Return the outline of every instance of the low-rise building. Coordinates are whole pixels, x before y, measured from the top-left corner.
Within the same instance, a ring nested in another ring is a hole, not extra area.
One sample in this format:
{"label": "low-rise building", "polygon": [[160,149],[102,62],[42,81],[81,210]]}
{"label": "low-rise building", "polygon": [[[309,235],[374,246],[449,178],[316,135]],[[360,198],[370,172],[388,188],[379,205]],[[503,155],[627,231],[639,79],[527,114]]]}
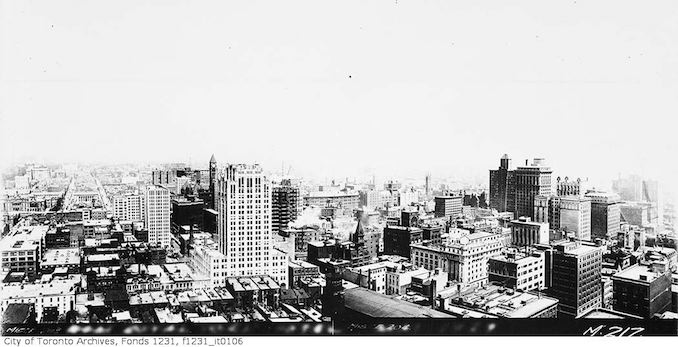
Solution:
{"label": "low-rise building", "polygon": [[383,229],[384,249],[384,254],[391,255],[397,255],[410,258],[411,249],[410,245],[422,242],[423,238],[423,233],[421,229],[415,227],[393,226],[388,226]]}
{"label": "low-rise building", "polygon": [[411,283],[409,288],[409,292],[418,294],[426,298],[426,302],[429,304],[433,304],[437,294],[445,288],[448,284],[448,274],[444,272],[439,268],[414,275],[411,278]]}
{"label": "low-rise building", "polygon": [[343,278],[362,287],[375,291],[382,294],[386,294],[386,280],[387,266],[395,264],[385,261],[357,267],[348,268],[343,273]]}
{"label": "low-rise building", "polygon": [[356,287],[344,291],[343,296],[343,311],[340,318],[350,321],[362,319],[385,318],[454,318],[454,316],[423,306],[401,300],[382,294],[370,290],[366,288]]}
{"label": "low-rise building", "polygon": [[499,286],[490,285],[482,287],[473,287],[458,292],[454,295],[440,301],[440,310],[460,318],[556,318],[558,314],[558,300],[541,294],[513,290]]}
{"label": "low-rise building", "polygon": [[672,298],[671,297],[671,273],[666,269],[664,264],[656,264],[648,265],[637,264],[617,273],[612,276],[613,286],[613,306],[614,310],[631,314],[647,318],[651,318],[657,314],[661,314],[666,311],[671,309]]}
{"label": "low-rise building", "polygon": [[310,192],[309,195],[303,198],[305,205],[310,206],[324,207],[330,205],[335,206],[340,209],[352,212],[353,210],[358,208],[360,199],[358,192],[327,191],[319,191],[315,192]]}
{"label": "low-rise building", "polygon": [[191,253],[188,263],[197,274],[207,277],[209,279],[210,287],[221,287],[226,285],[227,259],[225,255],[217,250],[204,247],[197,246]]}
{"label": "low-rise building", "polygon": [[424,274],[430,271],[420,267],[418,268],[408,263],[392,263],[391,265],[387,265],[386,280],[386,288],[385,295],[404,295],[411,284],[413,276]]}
{"label": "low-rise building", "polygon": [[489,282],[497,282],[508,288],[527,291],[544,289],[545,285],[545,256],[544,252],[534,251],[529,253],[515,252],[510,252],[492,257],[488,261],[488,278]]}
{"label": "low-rise building", "polygon": [[288,276],[289,282],[289,288],[295,287],[298,282],[303,278],[308,277],[316,277],[320,275],[319,267],[318,266],[302,260],[291,260],[288,265],[289,272]]}
{"label": "low-rise building", "polygon": [[81,272],[79,271],[81,262],[80,253],[80,249],[76,248],[59,248],[55,249],[49,249],[45,252],[42,260],[40,264],[41,273],[52,273],[57,268],[66,268],[69,274],[77,274]]}
{"label": "low-rise building", "polygon": [[0,241],[0,259],[2,263],[2,268],[6,271],[25,272],[29,278],[34,278],[40,269],[39,264],[42,257],[43,248],[43,241],[50,226],[33,224],[28,220],[22,220],[19,224],[12,229],[9,234],[3,237]]}
{"label": "low-rise building", "polygon": [[463,196],[437,196],[434,198],[435,204],[435,217],[442,217],[446,218],[455,217],[462,213]]}
{"label": "low-rise building", "polygon": [[51,322],[56,320],[59,316],[65,315],[69,311],[73,309],[75,305],[76,291],[81,281],[80,275],[72,275],[64,279],[54,279],[45,283],[21,284],[6,284],[1,287],[0,294],[0,308],[4,311],[11,303],[29,303],[34,305],[38,323],[45,318]]}

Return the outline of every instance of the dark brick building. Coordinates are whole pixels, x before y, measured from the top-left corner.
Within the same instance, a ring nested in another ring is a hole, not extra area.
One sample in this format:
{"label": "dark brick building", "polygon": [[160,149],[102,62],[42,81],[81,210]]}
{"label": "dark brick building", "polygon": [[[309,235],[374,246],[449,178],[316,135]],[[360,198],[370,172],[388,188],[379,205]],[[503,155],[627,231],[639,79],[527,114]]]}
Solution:
{"label": "dark brick building", "polygon": [[670,271],[666,271],[662,265],[656,265],[652,266],[636,264],[612,276],[613,286],[613,306],[614,310],[639,316],[646,318],[651,318],[656,314],[660,314],[671,309],[672,300],[671,291],[671,275]]}
{"label": "dark brick building", "polygon": [[399,226],[388,226],[383,230],[384,244],[384,255],[397,255],[410,258],[410,244],[423,242],[423,234],[422,229],[418,228]]}

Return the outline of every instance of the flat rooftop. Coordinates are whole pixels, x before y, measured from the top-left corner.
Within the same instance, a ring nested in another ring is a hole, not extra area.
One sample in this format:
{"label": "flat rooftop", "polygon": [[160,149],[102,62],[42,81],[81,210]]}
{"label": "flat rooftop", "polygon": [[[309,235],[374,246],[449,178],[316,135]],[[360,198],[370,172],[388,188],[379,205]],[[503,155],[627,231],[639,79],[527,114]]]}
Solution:
{"label": "flat rooftop", "polygon": [[317,266],[305,261],[301,260],[294,260],[289,262],[289,267],[296,268],[317,268]]}
{"label": "flat rooftop", "polygon": [[343,197],[358,197],[360,193],[356,192],[352,192],[330,191],[315,191],[309,193],[308,198],[322,198]]}
{"label": "flat rooftop", "polygon": [[21,284],[4,285],[0,291],[0,301],[4,300],[20,298],[38,298],[48,296],[74,295],[76,285],[80,283],[80,276],[73,276],[68,279],[60,280],[53,280],[49,283],[29,284],[19,285]]}
{"label": "flat rooftop", "polygon": [[388,266],[397,266],[397,263],[395,263],[388,261],[381,261],[379,262],[365,265],[353,268],[353,271],[362,272],[367,272],[373,270],[384,268]]}
{"label": "flat rooftop", "polygon": [[371,317],[380,318],[454,318],[454,316],[419,305],[400,300],[369,290],[365,288],[359,287],[345,290],[344,295],[344,303],[347,308]]}
{"label": "flat rooftop", "polygon": [[493,285],[491,285],[486,288],[476,288],[472,290],[462,292],[461,295],[452,296],[453,300],[450,301],[449,306],[451,307],[455,306],[463,308],[468,311],[473,311],[490,314],[498,317],[517,318],[529,318],[551,307],[556,307],[559,301],[557,299],[534,293],[517,291]]}
{"label": "flat rooftop", "polygon": [[80,264],[80,252],[79,248],[62,248],[60,249],[50,249],[45,252],[42,260],[40,266],[59,266],[76,264]]}
{"label": "flat rooftop", "polygon": [[660,273],[652,272],[650,267],[643,265],[639,264],[635,264],[617,273],[612,276],[613,280],[618,279],[628,280],[641,283],[650,283],[663,274]]}

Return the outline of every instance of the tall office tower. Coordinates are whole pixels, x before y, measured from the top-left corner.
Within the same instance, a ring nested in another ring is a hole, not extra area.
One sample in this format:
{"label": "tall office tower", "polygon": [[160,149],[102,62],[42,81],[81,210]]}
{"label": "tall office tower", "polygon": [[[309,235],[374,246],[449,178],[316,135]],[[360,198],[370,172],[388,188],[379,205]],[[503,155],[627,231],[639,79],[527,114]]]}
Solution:
{"label": "tall office tower", "polygon": [[598,238],[607,239],[614,237],[620,232],[620,198],[617,194],[590,190],[584,196],[591,199],[591,235],[592,239]]}
{"label": "tall office tower", "polygon": [[268,274],[272,272],[274,250],[273,246],[271,220],[271,198],[272,194],[270,181],[264,176],[262,168],[258,165],[237,164],[227,166],[218,170],[215,183],[216,207],[218,214],[217,226],[218,238],[218,250],[227,257],[227,276],[243,276]]}
{"label": "tall office tower", "polygon": [[601,248],[584,245],[579,242],[569,242],[555,246],[552,262],[552,285],[550,289],[551,295],[559,300],[559,315],[578,317],[593,309],[601,307],[602,301],[602,284],[601,280],[602,262],[602,252]]}
{"label": "tall office tower", "polygon": [[561,177],[557,177],[556,182],[556,194],[559,196],[583,196],[588,189],[588,180],[586,179],[577,178],[576,180],[571,180],[567,177],[561,180]]}
{"label": "tall office tower", "polygon": [[271,204],[272,210],[272,227],[274,233],[278,233],[288,228],[289,223],[296,220],[299,212],[298,209],[298,205],[300,197],[299,188],[292,185],[290,180],[283,180],[280,185],[274,186],[272,189],[272,200]]}
{"label": "tall office tower", "polygon": [[209,208],[214,209],[216,208],[215,184],[217,172],[217,162],[215,158],[214,154],[212,154],[209,164],[209,187],[210,195]]}
{"label": "tall office tower", "polygon": [[145,201],[145,227],[148,231],[148,242],[152,244],[157,243],[164,247],[169,247],[171,242],[170,231],[170,194],[169,190],[160,186],[147,186],[144,191]]}
{"label": "tall office tower", "polygon": [[518,218],[522,216],[530,217],[534,216],[534,201],[536,196],[541,195],[550,196],[552,191],[551,182],[551,169],[545,165],[544,159],[540,158],[535,158],[532,164],[528,166],[526,160],[526,166],[519,167],[514,171],[515,175],[515,217]]}
{"label": "tall office tower", "polygon": [[514,171],[511,170],[511,161],[506,153],[504,154],[500,160],[500,167],[496,170],[490,170],[490,208],[495,209],[500,212],[515,212],[515,180]]}

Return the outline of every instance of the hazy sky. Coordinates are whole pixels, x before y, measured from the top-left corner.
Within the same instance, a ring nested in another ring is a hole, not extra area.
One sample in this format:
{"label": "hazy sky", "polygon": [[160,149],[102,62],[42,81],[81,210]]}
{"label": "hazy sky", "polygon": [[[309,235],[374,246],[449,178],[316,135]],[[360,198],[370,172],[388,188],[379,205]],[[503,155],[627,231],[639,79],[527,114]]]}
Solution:
{"label": "hazy sky", "polygon": [[435,176],[487,178],[487,170],[497,166],[503,152],[518,160],[545,156],[558,174],[604,180],[620,173],[634,172],[665,179],[678,177],[675,115],[678,109],[678,3],[674,1],[518,1],[366,1],[22,1],[0,0],[0,154],[3,163],[16,163],[27,159],[52,161],[207,161],[213,152],[221,162],[259,162],[272,171],[286,161],[294,173],[313,177],[371,175],[420,177],[429,170]]}

